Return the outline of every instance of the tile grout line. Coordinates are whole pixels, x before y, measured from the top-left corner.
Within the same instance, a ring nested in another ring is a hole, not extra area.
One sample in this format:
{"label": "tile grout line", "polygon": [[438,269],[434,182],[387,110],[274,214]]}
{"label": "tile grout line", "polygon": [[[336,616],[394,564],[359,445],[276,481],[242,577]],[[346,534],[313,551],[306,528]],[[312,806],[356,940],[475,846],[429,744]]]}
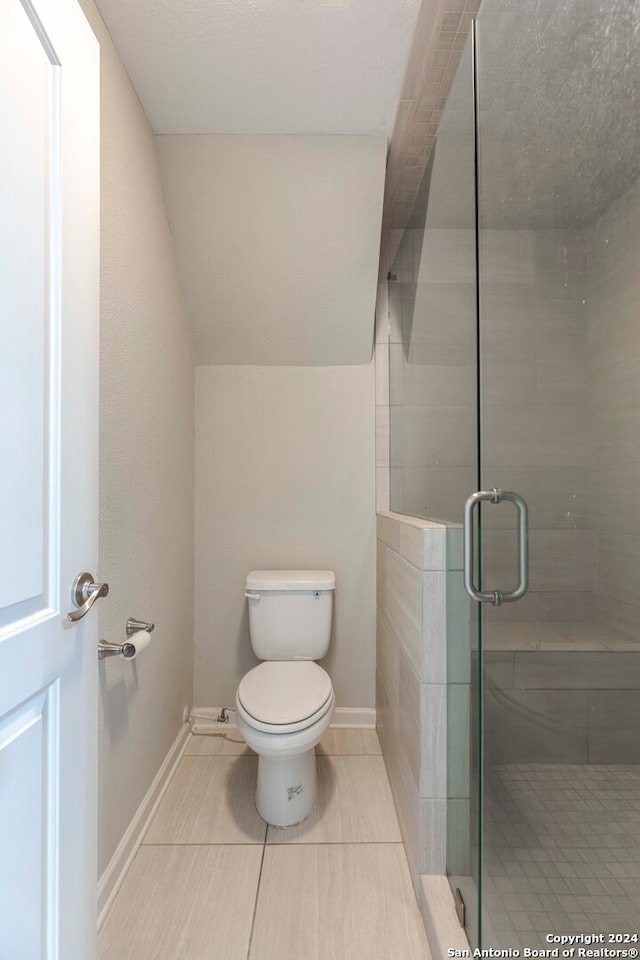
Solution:
{"label": "tile grout line", "polygon": [[318,760],[327,759],[338,757],[381,757],[383,753],[379,752],[372,752],[370,753],[347,753],[341,754],[337,753],[329,754],[317,754],[316,757]]}
{"label": "tile grout line", "polygon": [[188,841],[184,842],[178,841],[172,841],[168,842],[155,842],[143,845],[146,847],[219,847],[223,846],[228,847],[242,847],[264,846],[266,842],[254,841],[256,842],[228,841],[217,842],[205,841]]}
{"label": "tile grout line", "polygon": [[404,841],[400,840],[344,840],[339,840],[306,841],[306,840],[283,841],[279,842],[275,841],[271,841],[266,844],[270,847],[280,846],[287,847],[296,847],[305,846],[309,847],[328,846],[341,846],[350,845],[354,846],[389,845],[402,845]]}
{"label": "tile grout line", "polygon": [[308,842],[304,841],[273,843],[266,844],[270,847],[280,846],[290,848],[327,846],[331,847],[342,846],[375,846],[373,845],[404,847],[403,840],[373,841],[341,840],[339,841],[332,841]]}
{"label": "tile grout line", "polygon": [[182,842],[178,841],[164,842],[155,842],[143,845],[147,847],[186,847],[197,846],[218,847],[222,846],[237,847],[268,846],[287,846],[291,847],[302,846],[325,846],[348,845],[401,845],[403,840],[344,840],[326,840],[316,841],[298,840],[292,841],[288,840],[278,841],[250,842],[233,842],[223,841],[219,842],[203,841],[194,841]]}
{"label": "tile grout line", "polygon": [[266,844],[268,833],[268,823],[265,826],[265,835],[261,859],[255,899],[248,944],[247,949],[246,960],[249,960],[251,951],[259,896],[264,860],[267,843]]}
{"label": "tile grout line", "polygon": [[[259,897],[265,856],[267,846],[268,828],[268,824],[265,831],[265,841],[263,847],[253,912],[249,940],[247,949],[246,960],[250,960]],[[315,847],[324,846],[358,846],[365,842],[351,841],[353,842],[327,843],[311,843],[307,844],[299,843],[268,844],[272,847],[276,846],[289,847],[311,846]],[[402,841],[394,842],[379,841],[372,844],[401,847],[404,849]]]}

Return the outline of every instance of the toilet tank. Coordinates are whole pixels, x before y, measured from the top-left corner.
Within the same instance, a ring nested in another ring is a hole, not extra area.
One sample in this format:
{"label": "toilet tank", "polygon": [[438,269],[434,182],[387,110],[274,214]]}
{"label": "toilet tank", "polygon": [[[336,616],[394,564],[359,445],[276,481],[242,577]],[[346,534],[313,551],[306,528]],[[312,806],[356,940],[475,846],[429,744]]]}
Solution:
{"label": "toilet tank", "polygon": [[251,645],[257,657],[262,660],[319,660],[325,656],[329,648],[335,580],[335,572],[323,570],[255,570],[247,576],[245,594],[248,598]]}

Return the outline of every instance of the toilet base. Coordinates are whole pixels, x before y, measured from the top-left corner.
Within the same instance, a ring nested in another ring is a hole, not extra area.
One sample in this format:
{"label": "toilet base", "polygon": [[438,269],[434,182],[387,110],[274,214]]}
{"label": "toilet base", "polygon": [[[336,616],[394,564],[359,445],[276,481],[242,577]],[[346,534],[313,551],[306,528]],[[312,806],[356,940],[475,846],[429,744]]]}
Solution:
{"label": "toilet base", "polygon": [[313,747],[305,752],[291,756],[259,755],[255,800],[258,813],[268,824],[279,827],[291,826],[302,821],[310,814],[315,802],[317,777],[315,751]]}

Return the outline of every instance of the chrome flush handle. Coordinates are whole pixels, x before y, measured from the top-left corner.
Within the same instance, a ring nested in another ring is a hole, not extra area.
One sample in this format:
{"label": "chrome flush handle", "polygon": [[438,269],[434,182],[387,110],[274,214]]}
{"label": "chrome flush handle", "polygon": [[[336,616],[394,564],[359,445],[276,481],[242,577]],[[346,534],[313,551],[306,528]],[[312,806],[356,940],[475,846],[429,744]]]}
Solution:
{"label": "chrome flush handle", "polygon": [[93,577],[89,572],[83,572],[75,578],[72,588],[72,599],[78,608],[72,611],[67,614],[67,619],[72,622],[76,622],[84,617],[99,598],[108,596],[109,591],[109,587],[108,583],[98,583],[94,582]]}

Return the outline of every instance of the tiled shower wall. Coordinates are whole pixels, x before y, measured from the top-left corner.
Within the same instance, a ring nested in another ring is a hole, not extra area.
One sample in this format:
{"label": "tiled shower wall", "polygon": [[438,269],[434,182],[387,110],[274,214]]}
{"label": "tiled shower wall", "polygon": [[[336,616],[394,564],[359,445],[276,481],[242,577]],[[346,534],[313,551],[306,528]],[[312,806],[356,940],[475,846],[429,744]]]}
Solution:
{"label": "tiled shower wall", "polygon": [[[640,616],[640,382],[640,339],[638,335],[638,318],[640,306],[640,186],[638,182],[614,203],[588,230],[589,283],[588,294],[590,384],[594,426],[592,509],[597,540],[595,618],[600,626],[610,626],[625,639],[638,640]],[[629,710],[634,708],[629,694]]]}
{"label": "tiled shower wall", "polygon": [[[528,593],[509,614],[538,626],[534,637],[544,638],[546,621],[590,621],[594,546],[590,500],[591,462],[591,419],[587,340],[586,280],[588,271],[584,230],[538,229],[534,230],[483,230],[481,238],[481,272],[483,376],[483,486],[499,486],[519,492],[529,503],[530,584]],[[507,506],[484,511],[484,575],[486,584],[513,585],[515,512]],[[495,639],[500,628],[500,611],[492,610],[486,615]],[[504,642],[508,643],[513,629],[506,624]]]}
{"label": "tiled shower wall", "polygon": [[442,525],[386,513],[379,513],[377,521],[377,726],[414,884],[418,890],[420,874],[445,873],[447,776],[446,663],[446,528]]}
{"label": "tiled shower wall", "polygon": [[[482,235],[484,484],[519,491],[530,505],[531,588],[514,615],[531,622],[590,620],[594,546],[590,505],[591,443],[590,383],[587,351],[586,242],[583,230],[484,230]],[[427,228],[405,232],[394,267],[397,279],[389,286],[390,506],[395,511],[460,524],[464,500],[475,488],[476,429],[475,260],[472,230]],[[485,511],[485,582],[508,588],[513,584],[515,511],[507,506]],[[379,437],[387,421],[380,410]],[[383,349],[378,347],[379,362],[384,363]]]}
{"label": "tiled shower wall", "polygon": [[485,652],[483,659],[485,684],[484,709],[484,760],[487,765],[516,763],[571,764],[640,764],[640,711],[638,707],[638,692],[640,688],[640,658],[637,645],[619,644],[613,649],[588,649],[569,643],[562,649],[553,649],[550,644],[544,649],[525,648]]}
{"label": "tiled shower wall", "polygon": [[[592,224],[577,229],[483,230],[484,424],[485,482],[520,491],[530,505],[531,586],[528,595],[510,613],[528,626],[519,634],[530,642],[546,637],[545,624],[595,620],[602,631],[636,641],[640,593],[640,526],[635,522],[640,476],[636,415],[640,390],[640,357],[635,329],[640,291],[640,259],[637,226],[640,215],[640,187],[637,183]],[[474,488],[475,398],[472,388],[475,346],[465,323],[474,281],[462,230],[406,231],[394,266],[398,280],[390,285],[390,305],[380,295],[377,345],[377,422],[378,508],[460,522],[463,500]],[[508,507],[486,512],[486,581],[505,584],[513,575],[513,513]],[[494,640],[501,642],[500,612],[489,611]]]}
{"label": "tiled shower wall", "polygon": [[396,511],[440,521],[461,521],[464,501],[475,488],[476,439],[476,396],[475,243],[472,229],[428,228],[424,230],[410,229],[405,232],[392,268],[396,279],[389,283],[390,508]]}

